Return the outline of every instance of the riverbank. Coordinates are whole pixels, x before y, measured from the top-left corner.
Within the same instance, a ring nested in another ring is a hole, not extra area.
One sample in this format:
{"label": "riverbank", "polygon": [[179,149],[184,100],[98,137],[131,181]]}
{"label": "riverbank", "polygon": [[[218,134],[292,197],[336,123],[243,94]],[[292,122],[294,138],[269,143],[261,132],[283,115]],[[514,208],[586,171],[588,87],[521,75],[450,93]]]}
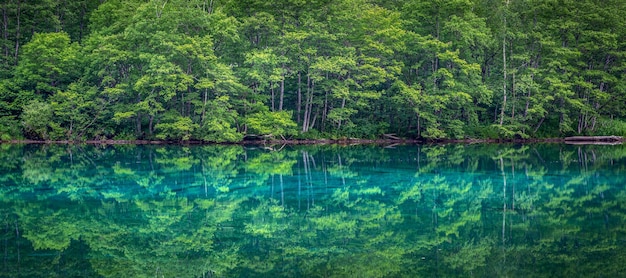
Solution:
{"label": "riverbank", "polygon": [[575,136],[577,137],[553,138],[510,139],[452,139],[430,140],[408,139],[360,139],[356,138],[336,139],[306,139],[298,140],[294,139],[280,140],[247,140],[231,143],[220,143],[201,141],[174,141],[152,140],[91,140],[81,141],[59,140],[55,141],[49,140],[19,140],[1,141],[0,143],[19,144],[85,144],[108,145],[170,145],[174,144],[187,145],[208,145],[212,144],[231,145],[281,145],[279,144],[292,145],[323,144],[338,144],[342,145],[361,144],[435,144],[458,143],[464,144],[485,143],[556,143],[579,144],[620,144],[625,141],[624,137],[616,136]]}

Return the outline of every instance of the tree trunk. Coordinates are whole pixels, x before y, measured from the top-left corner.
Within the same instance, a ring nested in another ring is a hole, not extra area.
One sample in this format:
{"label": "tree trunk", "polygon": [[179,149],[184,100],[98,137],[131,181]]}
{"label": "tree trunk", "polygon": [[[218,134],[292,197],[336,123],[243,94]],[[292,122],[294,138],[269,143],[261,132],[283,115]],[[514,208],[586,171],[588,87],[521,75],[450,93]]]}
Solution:
{"label": "tree trunk", "polygon": [[307,87],[305,98],[304,108],[304,112],[302,126],[302,132],[307,132],[308,130],[308,125],[309,105],[310,85],[311,80],[309,74],[307,74]]}
{"label": "tree trunk", "polygon": [[20,20],[21,8],[21,4],[20,0],[18,0],[17,3],[17,16],[16,14],[17,19],[15,44],[15,51],[14,55],[15,65],[19,64],[18,63],[18,56],[20,44],[19,45],[20,31]]}
{"label": "tree trunk", "polygon": [[305,107],[303,123],[303,127],[302,131],[307,132],[311,127],[311,118],[313,102],[313,98],[315,82],[311,78],[309,74],[307,74],[307,94],[305,97]]}
{"label": "tree trunk", "polygon": [[542,117],[540,121],[536,127],[535,128],[533,132],[534,133],[536,133],[544,121],[545,120],[545,116],[543,117]]}
{"label": "tree trunk", "polygon": [[68,132],[68,136],[67,134],[68,138],[66,139],[71,140],[72,140],[73,126],[73,120],[70,120],[70,126]]}
{"label": "tree trunk", "polygon": [[531,75],[531,86],[528,87],[528,91],[527,96],[525,108],[523,117],[524,117],[525,121],[526,120],[528,113],[530,102],[531,94],[531,90],[532,84],[534,77],[534,75]]}
{"label": "tree trunk", "polygon": [[271,98],[271,110],[273,113],[276,109],[275,108],[275,95],[274,86],[273,82],[270,82]]}
{"label": "tree trunk", "polygon": [[2,10],[3,14],[3,38],[5,42],[4,48],[4,55],[7,62],[8,63],[9,52],[9,48],[7,43],[6,42],[8,42],[8,22],[7,7],[7,3],[5,2],[4,1]]}
{"label": "tree trunk", "polygon": [[[315,82],[313,79],[311,82],[311,89],[309,101],[309,110],[308,108],[309,114],[308,119],[311,120],[311,116],[313,105],[313,98],[315,87]],[[318,113],[316,113],[315,117],[310,121],[308,125],[307,124],[309,130],[311,128],[314,126],[316,119]],[[319,108],[318,111],[319,113]]]}
{"label": "tree trunk", "polygon": [[326,125],[325,125],[329,108],[328,101],[328,91],[325,92],[324,106],[322,114],[321,129],[322,132],[324,132],[325,128]]}
{"label": "tree trunk", "polygon": [[137,114],[136,121],[136,129],[138,139],[140,136],[141,138],[141,113],[138,112]]}
{"label": "tree trunk", "polygon": [[[590,129],[592,132],[596,130],[595,129],[597,122],[597,116],[592,116],[591,121],[591,127]],[[599,103],[595,103],[594,107],[596,111],[599,111],[600,109],[600,105]]]}
{"label": "tree trunk", "polygon": [[191,110],[192,102],[191,98],[188,98],[187,102],[186,103],[186,111],[187,115],[185,116],[190,117],[191,117],[191,113],[192,109]]}
{"label": "tree trunk", "polygon": [[[438,59],[436,54],[435,53],[435,58],[433,58],[431,67],[433,75],[435,75],[438,70]],[[436,91],[438,87],[437,84],[438,79],[437,78],[433,78],[433,89]]]}
{"label": "tree trunk", "polygon": [[300,124],[301,124],[301,107],[302,103],[301,84],[301,73],[299,70],[298,74],[298,78],[297,99],[297,123]]}
{"label": "tree trunk", "polygon": [[[560,112],[559,119],[559,132],[563,131],[561,129],[561,127],[565,122],[565,111],[561,110]],[[561,97],[560,102],[558,107],[564,107],[564,99],[562,98]]]}
{"label": "tree trunk", "polygon": [[284,75],[285,69],[285,65],[283,62],[282,69],[283,69],[282,78],[280,84],[280,91],[279,102],[279,106],[278,110],[281,111],[283,110],[284,97],[285,83],[285,73]]}
{"label": "tree trunk", "polygon": [[203,107],[202,112],[201,121],[203,124],[206,118],[206,109],[208,94],[208,89],[205,88],[204,94],[203,97]]}
{"label": "tree trunk", "polygon": [[311,123],[309,125],[309,129],[311,129],[315,126],[316,120],[319,114],[320,110],[319,106],[318,105],[316,112],[316,113],[311,121]]}
{"label": "tree trunk", "polygon": [[185,106],[184,97],[184,93],[185,92],[181,91],[181,98],[180,96],[181,102],[181,116],[185,117],[183,116],[185,116],[184,111],[184,104]]}
{"label": "tree trunk", "polygon": [[578,117],[577,132],[578,133],[580,134],[582,132],[583,126],[583,122],[585,117],[584,114],[580,113]]}
{"label": "tree trunk", "polygon": [[153,134],[153,129],[154,115],[150,115],[149,120],[149,127],[148,125],[149,131],[149,135],[152,136]]}
{"label": "tree trunk", "polygon": [[417,137],[420,138],[421,136],[421,130],[420,119],[421,121],[420,115],[421,114],[417,113]]}
{"label": "tree trunk", "polygon": [[513,122],[515,118],[516,101],[515,86],[515,73],[513,73],[512,76],[512,110],[511,121]]}
{"label": "tree trunk", "polygon": [[[504,14],[503,23],[503,37],[502,41],[503,45],[502,44],[503,62],[503,98],[502,107],[500,113],[500,126],[504,125],[503,124],[505,111],[506,110],[507,94],[506,81],[507,83],[507,76],[506,53],[506,14]],[[508,4],[509,4],[508,0],[507,0],[506,4],[506,8],[508,8]]]}
{"label": "tree trunk", "polygon": [[[342,109],[345,108],[346,100],[345,96],[342,100],[341,107]],[[338,129],[341,129],[342,121],[340,118],[338,125]]]}

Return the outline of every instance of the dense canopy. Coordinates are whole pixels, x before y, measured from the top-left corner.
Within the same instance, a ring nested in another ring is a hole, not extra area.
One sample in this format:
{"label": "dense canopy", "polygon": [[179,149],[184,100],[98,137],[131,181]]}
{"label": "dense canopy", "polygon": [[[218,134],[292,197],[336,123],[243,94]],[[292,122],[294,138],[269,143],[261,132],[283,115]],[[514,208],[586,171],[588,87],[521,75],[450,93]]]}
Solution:
{"label": "dense canopy", "polygon": [[156,140],[199,140],[211,142],[237,142],[250,135],[272,138],[377,138],[384,134],[417,139],[509,138],[551,137],[577,134],[626,135],[626,27],[626,1],[616,0],[519,0],[407,0],[389,1],[367,0],[291,0],[269,1],[247,0],[39,0],[35,1],[7,0],[0,4],[0,139],[69,140],[143,139]]}

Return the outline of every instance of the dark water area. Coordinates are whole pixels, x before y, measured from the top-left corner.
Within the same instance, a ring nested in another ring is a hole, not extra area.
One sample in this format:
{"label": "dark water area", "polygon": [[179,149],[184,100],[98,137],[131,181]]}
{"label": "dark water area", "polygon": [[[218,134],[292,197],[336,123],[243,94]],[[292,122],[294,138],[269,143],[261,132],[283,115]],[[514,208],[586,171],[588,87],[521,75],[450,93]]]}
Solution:
{"label": "dark water area", "polygon": [[0,145],[0,277],[623,277],[626,269],[626,149],[622,146],[576,146],[561,144],[531,144],[523,145],[479,144],[471,145],[451,144],[385,147],[375,146],[190,146]]}

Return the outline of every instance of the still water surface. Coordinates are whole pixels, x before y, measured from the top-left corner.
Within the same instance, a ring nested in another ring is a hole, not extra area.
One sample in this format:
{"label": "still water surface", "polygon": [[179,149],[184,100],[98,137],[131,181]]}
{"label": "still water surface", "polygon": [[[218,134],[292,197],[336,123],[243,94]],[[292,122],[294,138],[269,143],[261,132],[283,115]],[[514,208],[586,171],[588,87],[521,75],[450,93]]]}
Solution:
{"label": "still water surface", "polygon": [[626,271],[626,149],[622,146],[574,146],[555,144],[519,145],[481,145],[380,146],[274,146],[270,148],[233,146],[132,146],[0,145],[0,277],[536,277],[622,277]]}

